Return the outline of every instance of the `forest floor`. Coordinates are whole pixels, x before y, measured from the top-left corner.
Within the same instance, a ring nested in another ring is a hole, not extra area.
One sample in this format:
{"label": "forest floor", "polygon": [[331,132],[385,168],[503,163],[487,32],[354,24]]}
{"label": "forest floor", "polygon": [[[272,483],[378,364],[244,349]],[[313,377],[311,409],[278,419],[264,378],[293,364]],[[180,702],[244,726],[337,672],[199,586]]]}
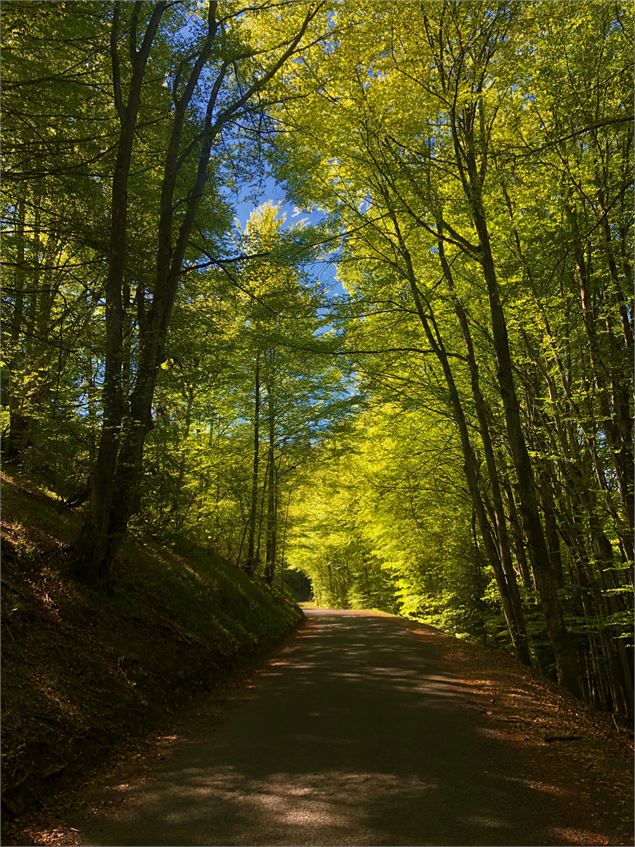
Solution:
{"label": "forest floor", "polygon": [[303,629],[247,680],[174,716],[173,725],[144,747],[129,751],[27,824],[20,839],[6,844],[69,845],[284,844],[585,845],[633,845],[632,736],[554,685],[495,650],[461,642],[437,630],[380,613],[309,610]]}
{"label": "forest floor", "polygon": [[129,540],[115,564],[116,588],[108,595],[82,585],[70,576],[64,551],[77,532],[81,516],[68,511],[50,495],[6,474],[3,478],[2,541],[2,843],[10,843],[43,801],[54,805],[92,770],[101,768],[116,754],[134,749],[166,725],[189,703],[222,685],[285,638],[301,620],[301,610],[210,552],[193,549],[177,552],[143,540]]}

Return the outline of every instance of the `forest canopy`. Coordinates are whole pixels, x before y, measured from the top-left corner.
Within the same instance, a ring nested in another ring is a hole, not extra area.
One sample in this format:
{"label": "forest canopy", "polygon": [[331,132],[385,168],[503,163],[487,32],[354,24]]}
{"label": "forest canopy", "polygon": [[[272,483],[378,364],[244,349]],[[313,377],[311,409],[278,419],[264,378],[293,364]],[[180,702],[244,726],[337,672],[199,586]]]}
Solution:
{"label": "forest canopy", "polygon": [[504,647],[597,706],[632,715],[633,431],[632,427],[633,21],[626,2],[533,0],[487,3],[476,0],[259,0],[20,3],[4,2],[3,320],[2,405],[5,462],[82,514],[83,528],[67,556],[79,578],[104,587],[116,579],[116,552],[126,531],[150,534],[167,545],[195,542],[271,584],[298,586],[304,573],[319,604],[389,610]]}

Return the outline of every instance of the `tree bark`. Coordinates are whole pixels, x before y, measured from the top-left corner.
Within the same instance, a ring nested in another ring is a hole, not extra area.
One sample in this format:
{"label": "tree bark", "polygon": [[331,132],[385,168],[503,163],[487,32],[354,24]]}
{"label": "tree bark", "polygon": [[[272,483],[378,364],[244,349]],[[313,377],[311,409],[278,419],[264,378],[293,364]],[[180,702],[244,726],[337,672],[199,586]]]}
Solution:
{"label": "tree bark", "polygon": [[[297,49],[309,25],[322,6],[321,2],[309,7],[301,26],[267,70],[225,107],[216,112],[216,105],[231,61],[223,62],[211,87],[206,107],[194,180],[183,199],[184,211],[175,241],[173,237],[175,206],[174,197],[181,168],[187,156],[183,155],[183,135],[187,114],[203,71],[209,61],[219,27],[216,16],[218,0],[209,0],[206,37],[197,55],[184,60],[193,62],[185,83],[180,88],[184,64],[175,73],[172,90],[174,111],[164,164],[152,300],[147,310],[141,305],[139,319],[139,352],[129,414],[123,419],[121,391],[122,331],[121,296],[124,269],[118,260],[120,245],[125,245],[127,198],[121,188],[126,185],[145,63],[161,17],[168,3],[156,3],[140,51],[133,50],[133,74],[128,100],[137,110],[122,109],[120,142],[117,161],[122,160],[113,185],[113,229],[119,236],[111,238],[111,263],[108,286],[112,303],[104,393],[104,424],[94,483],[94,506],[76,545],[77,558],[84,572],[97,576],[99,581],[109,581],[111,564],[139,495],[145,437],[152,425],[151,406],[159,367],[164,355],[167,332],[186,253],[200,203],[206,188],[212,147],[221,130],[246,103],[262,90]],[[116,26],[113,20],[112,48],[116,103],[120,81]]]}
{"label": "tree bark", "polygon": [[[452,271],[446,257],[443,239],[438,242],[439,255],[455,312],[459,321],[465,345],[467,362],[469,367],[471,388],[485,456],[492,496],[495,535],[498,544],[499,556],[509,597],[511,625],[514,629],[512,640],[518,657],[525,665],[531,665],[531,658],[520,594],[511,554],[511,545],[508,532],[501,488],[489,421],[490,413],[481,389],[479,372],[469,323],[463,306],[456,293]],[[438,222],[439,233],[443,233],[442,222]]]}
{"label": "tree bark", "polygon": [[277,499],[277,487],[275,453],[275,395],[274,352],[271,350],[267,388],[268,434],[268,490],[266,540],[264,577],[268,584],[272,584],[275,576],[277,539],[277,517],[276,513]]}
{"label": "tree bark", "polygon": [[255,549],[258,497],[260,446],[260,435],[259,431],[260,415],[260,350],[256,355],[254,382],[254,411],[252,481],[249,519],[248,524],[248,549],[245,569],[250,576],[255,571],[257,564],[255,560]]}
{"label": "tree bark", "polygon": [[465,154],[467,167],[463,177],[463,186],[469,202],[481,252],[481,263],[487,288],[494,345],[497,362],[497,377],[505,414],[506,426],[510,449],[519,485],[520,508],[529,545],[529,550],[547,629],[554,652],[558,679],[566,687],[575,694],[581,693],[578,657],[570,635],[566,627],[557,593],[557,582],[550,559],[538,508],[534,475],[521,424],[520,411],[513,374],[513,367],[505,317],[501,303],[489,232],[481,194],[480,176],[476,161],[473,138],[468,133],[463,150],[456,148],[457,155]]}
{"label": "tree bark", "polygon": [[[122,380],[124,305],[122,293],[125,280],[127,248],[128,185],[145,69],[161,18],[167,6],[163,1],[155,5],[140,51],[135,45],[130,45],[132,72],[126,103],[123,96],[119,52],[120,16],[123,5],[118,2],[113,7],[110,46],[114,98],[120,125],[111,196],[111,212],[108,272],[105,285],[106,303],[106,337],[104,382],[102,392],[103,418],[95,466],[93,471],[89,512],[74,546],[73,554],[78,575],[90,582],[109,585],[111,577],[111,562],[117,542],[112,533],[111,517],[123,414]],[[138,3],[131,14],[138,17],[140,8]]]}
{"label": "tree bark", "polygon": [[17,242],[16,268],[14,278],[15,286],[13,320],[10,333],[11,354],[9,364],[9,429],[6,439],[3,453],[6,462],[18,463],[22,453],[29,440],[29,433],[28,421],[21,408],[23,401],[22,392],[18,390],[18,381],[23,377],[24,367],[24,353],[22,349],[20,337],[23,329],[24,311],[24,283],[26,259],[25,242],[25,201],[23,196],[18,203],[16,232]]}
{"label": "tree bark", "polygon": [[390,218],[393,224],[399,252],[405,264],[405,276],[410,286],[416,310],[428,341],[441,366],[447,386],[451,409],[459,432],[464,462],[464,470],[469,491],[488,559],[493,568],[501,600],[501,605],[512,645],[519,658],[527,664],[531,664],[526,638],[523,634],[523,627],[516,617],[518,610],[513,601],[509,583],[500,558],[500,551],[496,543],[488,517],[479,483],[478,465],[470,437],[467,421],[448,355],[431,312],[427,314],[424,305],[422,292],[418,285],[413,263],[395,213],[390,207],[390,199],[386,196]]}

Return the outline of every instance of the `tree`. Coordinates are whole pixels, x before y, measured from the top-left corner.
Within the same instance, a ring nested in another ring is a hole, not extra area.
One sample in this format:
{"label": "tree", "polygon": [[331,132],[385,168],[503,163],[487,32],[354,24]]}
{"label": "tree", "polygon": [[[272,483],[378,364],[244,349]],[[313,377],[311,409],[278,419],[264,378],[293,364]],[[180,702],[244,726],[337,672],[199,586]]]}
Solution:
{"label": "tree", "polygon": [[[136,3],[129,12],[127,54],[121,55],[119,33],[122,8],[114,6],[111,27],[112,76],[115,101],[121,124],[112,194],[111,244],[106,292],[106,347],[104,389],[104,417],[99,450],[94,470],[89,514],[74,548],[80,574],[108,583],[112,561],[137,500],[145,438],[151,426],[151,410],[158,369],[164,357],[166,335],[199,206],[209,182],[208,171],[212,149],[227,126],[252,103],[291,56],[302,49],[302,43],[322,4],[312,5],[287,20],[288,29],[281,46],[276,31],[270,41],[252,48],[240,43],[240,12],[235,12],[227,19],[218,18],[218,4],[212,0],[208,5],[204,24],[195,49],[190,43],[161,74],[170,81],[172,104],[169,110],[157,221],[158,231],[152,283],[144,276],[138,280],[134,299],[137,309],[138,354],[134,367],[134,382],[125,406],[122,394],[123,336],[126,279],[127,185],[146,66],[167,4],[154,4],[139,47],[142,5]],[[187,117],[211,61],[214,69],[205,83],[205,104],[193,139],[186,134]],[[270,21],[271,11],[267,5],[260,10],[260,23]],[[234,67],[250,74],[247,83],[236,78]],[[253,57],[263,58],[254,68]],[[129,77],[127,90],[123,80]]]}
{"label": "tree", "polygon": [[5,435],[5,459],[32,470],[46,464],[49,481],[67,497],[79,480],[72,452],[83,438],[73,412],[82,402],[78,383],[90,380],[91,364],[84,348],[76,350],[72,339],[89,334],[103,279],[103,259],[106,249],[99,234],[104,230],[106,203],[100,179],[110,165],[112,124],[107,97],[96,81],[105,72],[100,37],[107,13],[107,4],[95,3],[76,8],[71,18],[63,5],[32,3],[26,16],[24,3],[7,3],[4,9],[5,38],[3,86],[4,147],[3,216],[5,277],[3,287],[4,322],[3,335],[7,371],[3,380],[8,417]]}
{"label": "tree", "polygon": [[[305,569],[323,601],[400,610],[470,637],[493,639],[600,707],[632,714],[632,318],[631,19],[623,3],[427,1],[423,4],[262,2],[176,0],[169,3],[5,4],[4,346],[3,425],[8,463],[56,493],[70,509],[86,505],[84,526],[72,553],[81,577],[107,585],[118,544],[129,524],[171,544],[202,544],[273,584],[285,566]],[[312,225],[293,224],[272,202],[255,209],[244,229],[232,221],[232,201],[244,202],[269,165]],[[338,266],[330,291],[317,282],[319,261]]]}
{"label": "tree", "polygon": [[[576,693],[596,674],[614,676],[596,663],[585,684],[577,660],[586,650],[593,653],[598,610],[586,618],[587,647],[572,632],[581,575],[613,573],[614,549],[599,524],[608,520],[620,533],[628,518],[617,518],[615,496],[608,481],[600,420],[608,422],[616,452],[612,456],[622,501],[631,484],[617,467],[626,448],[616,436],[621,378],[628,378],[621,357],[631,335],[621,293],[590,320],[588,286],[580,272],[585,249],[571,250],[571,238],[556,228],[558,212],[573,220],[562,200],[562,179],[571,179],[570,192],[598,197],[589,232],[605,233],[598,257],[603,256],[612,292],[624,291],[613,270],[628,228],[617,222],[608,235],[622,233],[607,253],[606,204],[599,206],[610,182],[617,208],[632,180],[620,178],[624,143],[626,42],[623,8],[567,7],[552,3],[524,5],[432,2],[421,8],[407,4],[389,12],[377,3],[367,15],[354,2],[338,11],[337,24],[347,31],[347,40],[329,52],[315,50],[295,74],[294,86],[304,97],[301,111],[289,103],[276,114],[289,131],[281,140],[280,169],[298,198],[332,208],[348,238],[347,261],[358,263],[353,291],[364,319],[363,346],[382,352],[373,315],[385,314],[407,334],[391,338],[378,372],[394,374],[393,353],[399,349],[437,358],[450,411],[461,438],[465,476],[488,561],[494,565],[512,640],[525,658],[522,599],[517,581],[538,592],[559,678]],[[558,483],[537,441],[549,428],[535,410],[554,410],[560,390],[551,380],[559,340],[550,329],[564,296],[548,256],[556,250],[557,270],[569,269],[575,254],[583,309],[561,333],[570,361],[578,330],[603,320],[613,347],[605,360],[615,362],[611,409],[600,376],[585,391],[587,411],[573,401],[571,380],[563,384],[570,421],[570,442],[555,448],[567,456],[583,431],[592,472],[572,480],[572,464]],[[582,495],[574,525],[590,520],[579,539],[582,572],[571,571],[568,599],[564,587],[570,521],[556,514],[559,487]],[[593,89],[612,92],[593,114],[582,115],[575,105],[576,91],[563,104],[549,88],[564,73],[574,86],[582,76]],[[557,36],[559,55],[584,57],[577,72],[566,66],[554,76],[544,52],[556,8],[568,20]],[[617,709],[624,707],[629,664],[621,637],[610,637],[613,647],[603,646],[620,666],[609,695]],[[604,131],[613,168],[594,166],[593,138]],[[603,575],[604,591],[624,592],[619,576],[610,590]],[[601,81],[608,56],[612,85]],[[575,147],[576,164],[562,153],[567,145]],[[582,173],[594,174],[586,192],[580,182]],[[616,619],[608,615],[602,625],[608,634]],[[391,35],[382,41],[372,37],[380,28]],[[418,318],[423,344],[412,334]],[[529,307],[538,324],[523,321]],[[551,346],[546,359],[537,350],[545,343]],[[598,503],[613,504],[598,518]],[[534,648],[534,661],[551,662]],[[528,199],[537,188],[539,203]],[[555,113],[548,122],[543,109]]]}

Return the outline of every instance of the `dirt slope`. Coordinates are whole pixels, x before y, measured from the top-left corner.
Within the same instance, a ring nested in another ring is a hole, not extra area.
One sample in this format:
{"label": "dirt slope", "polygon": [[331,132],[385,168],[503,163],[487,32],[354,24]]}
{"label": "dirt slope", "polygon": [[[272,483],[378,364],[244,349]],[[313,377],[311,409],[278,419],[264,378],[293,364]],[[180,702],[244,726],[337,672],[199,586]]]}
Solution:
{"label": "dirt slope", "polygon": [[181,554],[137,541],[127,542],[116,564],[117,589],[107,597],[70,579],[62,552],[77,530],[79,517],[65,510],[46,494],[28,490],[18,479],[3,479],[2,540],[2,711],[3,715],[2,788],[4,823],[50,794],[56,786],[70,785],[91,765],[102,762],[125,742],[142,737],[188,700],[214,688],[238,668],[280,641],[301,620],[301,611],[261,584],[254,584],[239,570],[209,553],[193,550]]}

